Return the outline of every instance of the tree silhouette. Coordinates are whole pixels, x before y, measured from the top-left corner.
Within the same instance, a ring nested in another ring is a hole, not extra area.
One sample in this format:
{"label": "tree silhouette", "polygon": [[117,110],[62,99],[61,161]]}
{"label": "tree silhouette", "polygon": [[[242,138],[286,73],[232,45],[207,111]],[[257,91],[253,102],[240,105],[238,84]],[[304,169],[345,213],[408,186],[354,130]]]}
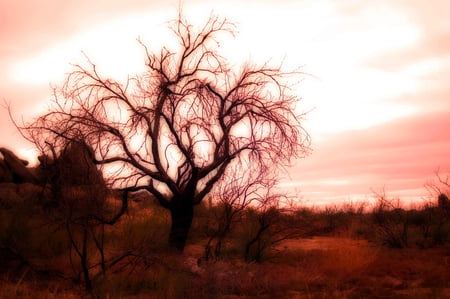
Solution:
{"label": "tree silhouette", "polygon": [[247,63],[238,70],[232,69],[225,58],[220,55],[217,39],[224,34],[234,34],[234,24],[224,19],[212,15],[203,27],[197,29],[188,23],[181,15],[169,25],[179,46],[171,50],[165,47],[154,53],[141,41],[145,54],[146,71],[122,83],[102,76],[93,62],[87,60],[87,66],[75,65],[74,71],[70,73],[62,87],[54,89],[54,105],[49,112],[21,129],[28,138],[42,143],[48,140],[57,146],[59,140],[69,140],[83,136],[83,140],[93,149],[95,163],[107,170],[110,184],[128,193],[147,189],[170,213],[172,222],[169,239],[169,244],[172,249],[183,251],[194,214],[194,209],[228,172],[241,168],[231,166],[245,162],[253,164],[252,171],[258,170],[263,172],[270,168],[287,165],[293,158],[301,156],[308,150],[309,137],[300,124],[300,116],[295,113],[295,106],[299,99],[287,86],[301,73],[297,72],[283,72],[281,67],[257,66]]}

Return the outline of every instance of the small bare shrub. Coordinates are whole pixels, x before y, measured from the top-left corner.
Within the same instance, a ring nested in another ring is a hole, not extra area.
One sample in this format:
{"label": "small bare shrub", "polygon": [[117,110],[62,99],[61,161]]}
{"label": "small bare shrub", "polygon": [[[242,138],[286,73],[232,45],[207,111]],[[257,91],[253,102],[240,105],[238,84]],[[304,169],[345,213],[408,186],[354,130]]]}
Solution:
{"label": "small bare shrub", "polygon": [[270,257],[270,253],[276,250],[276,246],[281,242],[290,239],[294,239],[305,235],[305,229],[303,222],[299,222],[295,212],[295,208],[290,206],[286,197],[285,204],[282,208],[276,203],[284,202],[278,198],[274,201],[272,201],[274,197],[280,197],[280,195],[267,193],[263,198],[264,204],[255,208],[248,208],[243,219],[244,225],[241,237],[245,261],[250,262],[261,262],[265,259]]}
{"label": "small bare shrub", "polygon": [[379,242],[394,248],[403,248],[409,246],[408,237],[409,237],[410,221],[408,213],[403,209],[401,208],[399,199],[388,199],[384,192],[380,194],[376,194],[377,198],[377,202],[372,214],[372,219],[374,226],[375,236]]}

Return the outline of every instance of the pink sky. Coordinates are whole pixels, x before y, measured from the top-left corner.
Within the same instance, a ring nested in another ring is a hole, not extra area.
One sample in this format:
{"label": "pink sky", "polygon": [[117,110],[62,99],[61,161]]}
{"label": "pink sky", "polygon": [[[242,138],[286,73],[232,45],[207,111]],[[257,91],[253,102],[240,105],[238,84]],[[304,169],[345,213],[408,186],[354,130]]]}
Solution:
{"label": "pink sky", "polygon": [[[299,161],[289,171],[289,178],[282,183],[299,192],[306,202],[320,204],[333,201],[369,199],[373,191],[385,189],[388,194],[397,195],[406,200],[428,195],[423,185],[434,178],[434,172],[439,168],[442,173],[450,173],[450,45],[450,3],[446,1],[403,0],[365,1],[327,1],[323,0],[277,1],[207,1],[184,1],[184,9],[191,22],[204,19],[213,11],[236,22],[239,30],[236,40],[225,40],[222,45],[223,52],[236,64],[246,58],[260,63],[271,58],[276,62],[283,59],[287,67],[301,66],[309,74],[297,88],[303,99],[298,111],[308,111],[305,124],[313,139],[313,154]],[[82,50],[108,75],[120,79],[131,73],[142,70],[142,52],[135,40],[138,36],[155,49],[167,42],[164,22],[176,17],[179,1],[109,0],[92,1],[88,0],[30,0],[26,1],[2,0],[0,7],[0,100],[11,103],[15,117],[27,119],[45,110],[51,97],[50,83],[58,85],[70,69],[69,63],[82,61]],[[33,146],[23,141],[10,122],[5,109],[0,111],[0,145],[11,148],[25,158],[33,154]]]}

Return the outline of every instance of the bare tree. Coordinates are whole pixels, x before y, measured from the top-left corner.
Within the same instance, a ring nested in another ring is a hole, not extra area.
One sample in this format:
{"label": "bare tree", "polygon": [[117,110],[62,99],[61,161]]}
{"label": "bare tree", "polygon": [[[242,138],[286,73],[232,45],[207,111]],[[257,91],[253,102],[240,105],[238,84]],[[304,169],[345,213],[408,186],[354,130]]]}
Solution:
{"label": "bare tree", "polygon": [[201,202],[232,166],[245,162],[254,164],[259,171],[286,165],[294,158],[301,156],[309,149],[309,137],[300,124],[301,116],[295,113],[295,106],[299,99],[288,87],[300,72],[283,72],[281,67],[258,66],[248,63],[238,70],[232,70],[225,58],[219,55],[217,39],[224,34],[234,34],[234,25],[227,20],[212,15],[203,27],[196,28],[186,22],[181,15],[169,26],[179,45],[174,49],[163,48],[158,52],[152,53],[146,45],[139,40],[145,52],[146,72],[128,79],[124,84],[102,76],[95,64],[88,60],[87,66],[75,65],[75,70],[69,74],[63,86],[54,90],[54,105],[50,111],[21,128],[25,135],[34,140],[51,140],[52,144],[82,135],[86,143],[93,148],[95,162],[109,172],[109,184],[128,192],[146,190],[155,196],[161,205],[169,210],[172,222],[169,240],[170,247],[179,251],[183,251],[193,217],[193,207]]}

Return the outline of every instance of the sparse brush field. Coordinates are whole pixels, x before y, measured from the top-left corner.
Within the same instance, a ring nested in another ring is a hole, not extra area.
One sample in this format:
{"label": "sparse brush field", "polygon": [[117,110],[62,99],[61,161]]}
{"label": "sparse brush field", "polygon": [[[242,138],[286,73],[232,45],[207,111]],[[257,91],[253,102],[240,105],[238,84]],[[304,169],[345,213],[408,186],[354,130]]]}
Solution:
{"label": "sparse brush field", "polygon": [[[168,253],[166,245],[169,226],[169,218],[166,211],[148,201],[133,201],[127,214],[115,226],[78,227],[72,223],[72,229],[67,230],[68,224],[51,217],[51,211],[29,205],[3,206],[0,210],[1,257],[0,298],[197,298],[450,298],[450,224],[447,211],[425,206],[420,209],[407,211],[379,205],[369,209],[353,205],[340,208],[316,209],[299,208],[265,218],[270,227],[252,243],[262,219],[256,211],[246,210],[233,223],[229,233],[222,241],[220,251],[205,258],[206,248],[216,248],[217,239],[211,238],[216,230],[220,207],[203,205],[198,207],[187,247],[182,255]],[[81,256],[85,257],[92,289],[87,292],[81,264]]]}

